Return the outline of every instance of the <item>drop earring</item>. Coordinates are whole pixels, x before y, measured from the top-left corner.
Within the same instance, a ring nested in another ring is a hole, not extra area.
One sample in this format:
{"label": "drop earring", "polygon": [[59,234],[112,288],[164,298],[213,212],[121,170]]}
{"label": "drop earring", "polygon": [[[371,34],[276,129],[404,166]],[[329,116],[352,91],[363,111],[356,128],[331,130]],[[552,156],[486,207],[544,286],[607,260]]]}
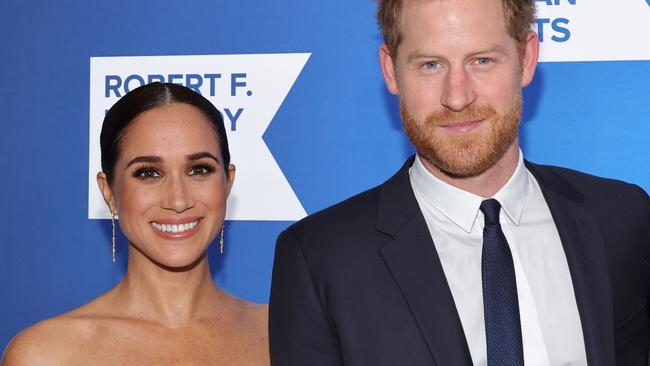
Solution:
{"label": "drop earring", "polygon": [[116,260],[116,239],[115,220],[115,213],[111,211],[112,229],[112,262],[114,263]]}
{"label": "drop earring", "polygon": [[222,225],[222,227],[220,237],[220,254],[223,254],[224,242],[224,229]]}

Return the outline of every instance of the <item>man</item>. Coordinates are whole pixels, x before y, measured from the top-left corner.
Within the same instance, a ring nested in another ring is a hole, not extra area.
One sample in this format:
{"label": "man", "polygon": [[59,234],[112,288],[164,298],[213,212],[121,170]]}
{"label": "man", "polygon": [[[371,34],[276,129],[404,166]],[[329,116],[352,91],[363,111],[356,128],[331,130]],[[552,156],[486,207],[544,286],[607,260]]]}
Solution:
{"label": "man", "polygon": [[560,168],[536,165],[523,160],[517,136],[522,104],[521,89],[530,83],[536,68],[539,40],[529,29],[534,17],[533,0],[381,0],[377,16],[385,38],[379,53],[383,74],[389,91],[399,96],[404,129],[418,151],[393,177],[383,184],[296,223],[280,235],[277,245],[270,304],[271,357],[274,365],[640,365],[648,363],[648,298],[650,278],[650,217],[648,196],[639,187]]}

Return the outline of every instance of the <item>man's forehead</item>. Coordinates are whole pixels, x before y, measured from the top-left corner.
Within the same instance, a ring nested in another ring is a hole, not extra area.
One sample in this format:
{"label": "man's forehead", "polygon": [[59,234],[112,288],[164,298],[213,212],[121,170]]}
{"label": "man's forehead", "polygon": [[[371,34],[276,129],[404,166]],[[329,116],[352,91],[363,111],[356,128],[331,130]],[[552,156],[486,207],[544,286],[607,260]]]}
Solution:
{"label": "man's forehead", "polygon": [[467,57],[473,54],[497,53],[504,54],[509,54],[513,52],[511,45],[512,38],[508,30],[504,14],[500,6],[494,6],[502,0],[405,0],[412,4],[402,13],[400,28],[401,39],[397,49],[404,50],[403,56],[410,60],[435,56]]}
{"label": "man's forehead", "polygon": [[464,5],[474,3],[483,5],[487,3],[491,3],[492,5],[497,6],[501,8],[503,7],[503,0],[397,0],[401,1],[402,9],[402,14],[404,13],[403,9],[407,7],[434,3],[438,3],[442,5],[448,5],[453,6],[456,2],[460,7],[462,3]]}
{"label": "man's forehead", "polygon": [[[435,2],[440,3],[451,3],[461,1],[459,0],[401,0],[402,5],[409,4],[409,3],[413,4],[422,3],[431,3]],[[504,1],[500,0],[469,0],[467,1],[476,2],[488,2],[501,3]]]}
{"label": "man's forehead", "polygon": [[400,14],[400,29],[402,30],[412,22],[419,18],[420,25],[427,24],[434,24],[438,22],[451,20],[452,18],[458,22],[465,20],[469,22],[474,22],[478,25],[486,27],[490,25],[495,25],[500,24],[507,28],[506,18],[502,0],[403,0],[404,2]]}

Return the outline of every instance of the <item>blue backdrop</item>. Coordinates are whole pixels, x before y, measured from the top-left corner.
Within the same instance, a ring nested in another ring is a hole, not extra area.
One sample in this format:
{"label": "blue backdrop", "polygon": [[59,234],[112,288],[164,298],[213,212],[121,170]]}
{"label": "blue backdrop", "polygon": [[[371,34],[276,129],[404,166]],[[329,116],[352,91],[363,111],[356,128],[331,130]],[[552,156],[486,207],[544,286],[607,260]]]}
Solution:
{"label": "blue backdrop", "polygon": [[[201,55],[288,53],[312,54],[264,134],[264,141],[308,214],[382,182],[391,175],[413,151],[401,130],[396,98],[386,92],[376,57],[381,39],[374,20],[375,5],[373,1],[236,0],[182,2],[165,0],[92,2],[79,0],[31,2],[4,0],[0,4],[0,128],[0,234],[0,349],[20,330],[40,320],[73,309],[111,288],[125,272],[126,257],[113,264],[110,259],[110,221],[88,219],[88,160],[89,138],[89,107],[90,57],[106,56]],[[521,133],[525,155],[531,161],[569,167],[604,176],[634,182],[650,190],[649,158],[650,61],[609,61],[553,62],[540,64],[534,83],[524,91],[524,120]],[[227,290],[250,301],[267,303],[275,238],[291,221],[229,221],[226,226],[225,253],[221,257],[213,246],[210,251],[215,280]],[[124,237],[119,238],[118,251],[126,252]]]}

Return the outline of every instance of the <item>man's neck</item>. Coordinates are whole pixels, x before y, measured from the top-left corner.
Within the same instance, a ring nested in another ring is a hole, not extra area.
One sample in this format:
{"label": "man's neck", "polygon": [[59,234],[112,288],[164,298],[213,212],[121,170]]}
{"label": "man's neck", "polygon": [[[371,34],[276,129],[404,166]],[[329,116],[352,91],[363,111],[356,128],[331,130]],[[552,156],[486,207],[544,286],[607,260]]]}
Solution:
{"label": "man's neck", "polygon": [[491,167],[484,172],[476,176],[462,178],[452,177],[446,174],[425,159],[421,159],[422,163],[429,172],[436,177],[444,182],[462,190],[487,198],[494,196],[508,181],[515,171],[519,160],[519,146],[516,139],[502,157]]}

